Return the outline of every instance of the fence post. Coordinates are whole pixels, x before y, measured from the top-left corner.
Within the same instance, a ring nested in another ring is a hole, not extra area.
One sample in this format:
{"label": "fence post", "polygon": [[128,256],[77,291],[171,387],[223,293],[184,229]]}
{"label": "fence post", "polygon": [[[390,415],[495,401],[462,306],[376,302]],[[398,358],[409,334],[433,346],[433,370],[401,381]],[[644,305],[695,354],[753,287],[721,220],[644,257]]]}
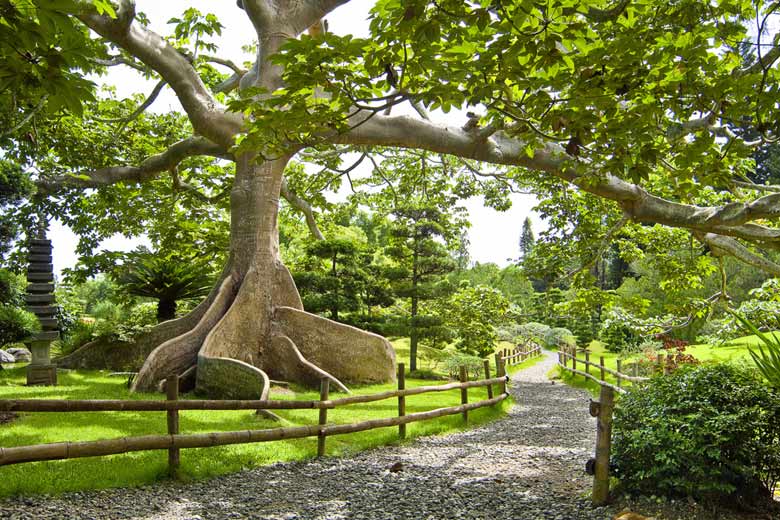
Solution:
{"label": "fence post", "polygon": [[[490,379],[490,360],[486,358],[483,362],[484,368],[485,379]],[[493,390],[492,385],[487,385],[487,395],[488,399],[493,399]]]}
{"label": "fence post", "polygon": [[[398,373],[397,378],[398,386],[398,390],[405,390],[405,363],[398,363]],[[405,406],[405,396],[399,395],[398,398],[398,416],[402,417],[406,415]],[[399,424],[398,429],[400,439],[404,439],[406,436],[406,424]]]}
{"label": "fence post", "polygon": [[[496,354],[496,366],[497,364],[496,373],[496,377],[504,377],[506,374],[504,365],[503,360],[500,354]],[[499,390],[502,395],[506,393],[506,381],[499,383]]]}
{"label": "fence post", "polygon": [[664,367],[664,354],[662,353],[658,353],[657,360],[657,370],[659,374],[663,373]]}
{"label": "fence post", "polygon": [[576,347],[572,348],[571,347],[572,357],[572,369],[575,370],[576,370],[577,366],[576,349]]}
{"label": "fence post", "polygon": [[614,406],[614,389],[602,385],[599,400],[597,423],[597,434],[595,468],[592,496],[592,501],[594,505],[599,506],[605,505],[609,498],[609,470],[611,442],[612,417]]}
{"label": "fence post", "polygon": [[639,367],[637,362],[634,362],[632,372],[633,372],[633,376],[636,377],[639,375],[638,372]]}
{"label": "fence post", "polygon": [[[169,475],[174,478],[178,477],[180,462],[180,449],[172,447],[168,449],[168,467]],[[166,380],[166,399],[169,401],[177,401],[179,392],[179,378],[177,374],[170,374]],[[179,433],[179,410],[167,410],[167,429],[169,435],[175,435]]]}
{"label": "fence post", "polygon": [[590,355],[589,351],[585,351],[585,367],[586,373],[590,375]]}
{"label": "fence post", "polygon": [[[468,381],[468,374],[467,370],[465,366],[461,366],[460,371],[459,378],[461,383],[464,383]],[[468,388],[461,388],[461,404],[468,404]],[[468,410],[462,412],[464,422],[468,422]]]}
{"label": "fence post", "polygon": [[[317,454],[319,458],[325,455],[325,451],[326,435],[321,427],[318,435],[318,439]],[[320,401],[327,401],[329,397],[329,379],[325,378],[321,378]],[[319,424],[322,428],[327,422],[327,408],[320,408],[319,413]]]}
{"label": "fence post", "polygon": [[664,375],[670,374],[673,361],[673,357],[671,353],[669,353],[666,357],[666,361],[664,365]]}
{"label": "fence post", "polygon": [[605,366],[605,361],[604,356],[600,356],[600,377],[601,381],[606,381]]}
{"label": "fence post", "polygon": [[616,362],[617,376],[616,374],[617,382],[617,387],[620,388],[621,386],[622,363],[622,359],[617,359]]}

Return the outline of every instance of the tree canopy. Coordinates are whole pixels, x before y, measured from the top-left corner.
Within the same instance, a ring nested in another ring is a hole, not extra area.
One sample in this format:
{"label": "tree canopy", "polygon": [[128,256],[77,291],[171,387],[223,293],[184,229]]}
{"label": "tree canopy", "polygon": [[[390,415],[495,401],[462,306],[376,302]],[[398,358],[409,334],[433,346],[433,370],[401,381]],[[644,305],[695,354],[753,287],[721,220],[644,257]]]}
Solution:
{"label": "tree canopy", "polygon": [[[756,1],[565,0],[508,2],[493,0],[377,0],[371,9],[368,38],[327,32],[321,20],[349,0],[245,0],[239,4],[256,30],[245,40],[252,58],[222,55],[213,38],[225,29],[219,18],[190,9],[170,22],[171,35],[157,35],[131,1],[13,0],[0,13],[0,88],[8,92],[0,111],[8,129],[1,139],[7,158],[34,175],[39,194],[37,207],[78,228],[84,238],[82,254],[122,222],[130,235],[149,228],[158,243],[171,228],[182,241],[219,244],[227,265],[211,296],[188,317],[159,330],[160,348],[136,381],[147,388],[166,374],[198,363],[198,378],[229,357],[267,371],[290,371],[308,356],[318,358],[335,333],[304,312],[288,271],[279,261],[278,198],[283,197],[317,239],[325,238],[317,223],[317,212],[329,204],[322,194],[345,180],[371,194],[372,182],[352,182],[353,160],[374,162],[373,181],[384,175],[381,155],[408,148],[415,162],[425,151],[444,173],[428,187],[463,197],[480,192],[492,207],[506,207],[508,192],[531,191],[542,200],[539,211],[552,225],[534,248],[545,272],[578,279],[618,240],[620,258],[640,253],[658,237],[691,238],[715,273],[715,257],[730,256],[778,276],[780,266],[767,251],[780,246],[780,187],[759,183],[771,177],[755,175],[755,152],[777,139],[780,33],[772,33],[777,3]],[[158,83],[151,95],[124,102],[98,93],[86,76],[113,66],[128,67]],[[174,91],[187,116],[148,114],[144,111],[166,85]],[[462,124],[440,124],[431,112],[468,111]],[[229,240],[216,241],[215,224],[192,225],[209,221],[226,225],[230,211]],[[359,343],[375,355],[384,348],[367,334]],[[291,322],[321,331],[321,336],[297,335]],[[260,343],[253,353],[244,350],[247,336]],[[317,173],[290,161],[294,158],[320,167]],[[262,316],[247,326],[247,314]]]}

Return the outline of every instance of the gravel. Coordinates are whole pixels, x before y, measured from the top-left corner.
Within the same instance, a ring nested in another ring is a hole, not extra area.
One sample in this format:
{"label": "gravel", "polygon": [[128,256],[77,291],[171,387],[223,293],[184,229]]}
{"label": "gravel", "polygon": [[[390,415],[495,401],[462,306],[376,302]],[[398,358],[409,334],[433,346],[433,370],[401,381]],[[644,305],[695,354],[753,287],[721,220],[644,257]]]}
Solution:
{"label": "gravel", "polygon": [[374,449],[348,457],[275,464],[217,478],[185,484],[166,482],[139,488],[71,493],[56,497],[23,497],[0,502],[0,519],[101,519],[188,520],[259,519],[277,520],[400,519],[488,519],[611,520],[614,509],[592,507],[587,499],[591,481],[582,468],[594,450],[595,420],[588,415],[588,393],[546,380],[546,374],[555,363],[555,354],[547,353],[544,361],[514,375],[510,389],[517,403],[506,417],[473,430],[442,436],[425,437],[403,445]]}

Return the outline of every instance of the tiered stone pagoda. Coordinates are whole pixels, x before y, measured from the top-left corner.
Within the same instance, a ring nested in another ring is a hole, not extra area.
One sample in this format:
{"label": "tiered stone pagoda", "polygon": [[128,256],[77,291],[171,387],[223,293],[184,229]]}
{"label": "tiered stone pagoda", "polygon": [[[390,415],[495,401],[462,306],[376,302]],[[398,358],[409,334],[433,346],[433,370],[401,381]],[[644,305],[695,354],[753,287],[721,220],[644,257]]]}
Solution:
{"label": "tiered stone pagoda", "polygon": [[29,345],[32,355],[31,363],[27,366],[27,385],[57,385],[56,366],[51,363],[50,354],[50,344],[59,338],[54,292],[54,282],[52,258],[52,245],[50,240],[45,239],[45,230],[41,229],[36,239],[31,239],[29,246],[29,265],[27,275],[28,284],[26,297],[27,309],[36,315],[41,323],[42,331],[29,341]]}

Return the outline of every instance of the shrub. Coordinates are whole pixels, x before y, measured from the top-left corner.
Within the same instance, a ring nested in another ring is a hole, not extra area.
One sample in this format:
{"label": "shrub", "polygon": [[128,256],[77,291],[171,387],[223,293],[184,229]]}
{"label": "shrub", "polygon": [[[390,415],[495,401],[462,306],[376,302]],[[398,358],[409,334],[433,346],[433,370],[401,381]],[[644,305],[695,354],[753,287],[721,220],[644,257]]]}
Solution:
{"label": "shrub", "polygon": [[545,336],[551,329],[550,327],[541,323],[534,322],[530,322],[525,324],[521,325],[516,328],[516,336],[513,340],[517,343],[526,345],[531,342],[541,345],[545,343]]}
{"label": "shrub", "polygon": [[544,345],[548,348],[552,349],[561,348],[570,348],[576,346],[576,341],[574,336],[571,331],[565,328],[557,327],[548,330],[544,337]]}
{"label": "shrub", "polygon": [[481,358],[463,353],[454,353],[445,360],[445,369],[451,378],[457,378],[459,375],[460,367],[465,366],[471,379],[476,379],[480,377],[484,368],[483,361]]}
{"label": "shrub", "polygon": [[613,460],[616,475],[627,492],[650,495],[683,496],[748,505],[771,497],[770,491],[780,478],[780,396],[747,370],[730,365],[683,367],[670,376],[654,377],[647,384],[631,388],[621,399],[615,415],[613,441]]}
{"label": "shrub", "polygon": [[26,339],[40,331],[40,324],[34,314],[14,306],[0,304],[0,346],[12,343],[20,342]]}

